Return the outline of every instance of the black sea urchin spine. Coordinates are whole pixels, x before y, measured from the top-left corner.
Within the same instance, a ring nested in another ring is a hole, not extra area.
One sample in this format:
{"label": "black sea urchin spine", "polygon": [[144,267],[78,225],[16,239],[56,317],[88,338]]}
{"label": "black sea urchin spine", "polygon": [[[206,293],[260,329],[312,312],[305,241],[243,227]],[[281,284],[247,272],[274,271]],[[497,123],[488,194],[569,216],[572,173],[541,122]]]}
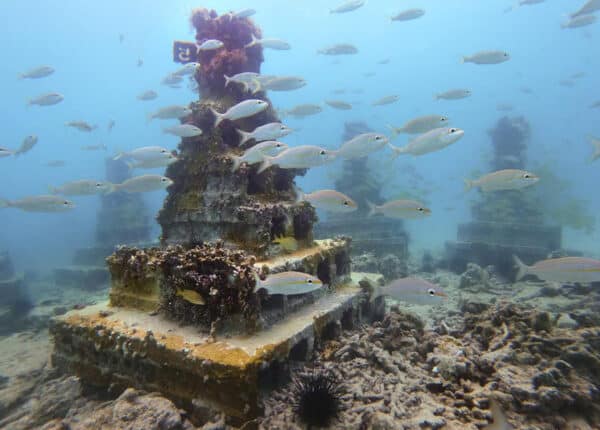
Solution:
{"label": "black sea urchin spine", "polygon": [[300,419],[303,422],[310,428],[311,426],[326,427],[334,420],[338,418],[342,408],[341,398],[345,391],[344,387],[335,375],[329,372],[323,371],[313,371],[310,373],[305,373],[293,379],[293,385],[294,411]]}

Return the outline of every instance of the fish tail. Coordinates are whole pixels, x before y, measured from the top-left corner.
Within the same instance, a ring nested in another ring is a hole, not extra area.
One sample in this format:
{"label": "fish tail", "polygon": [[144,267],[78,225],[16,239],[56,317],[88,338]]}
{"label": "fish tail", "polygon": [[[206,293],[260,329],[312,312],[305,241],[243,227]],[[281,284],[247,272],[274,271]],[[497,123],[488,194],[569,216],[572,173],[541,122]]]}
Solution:
{"label": "fish tail", "polygon": [[116,161],[122,159],[125,155],[125,153],[123,152],[119,152],[113,159],[113,161]]}
{"label": "fish tail", "polygon": [[25,79],[25,75],[23,74],[18,74],[17,78],[18,80],[22,80]]}
{"label": "fish tail", "polygon": [[467,192],[471,190],[474,186],[474,181],[468,179],[464,179],[464,183],[465,185],[464,189],[466,193]]}
{"label": "fish tail", "polygon": [[529,273],[529,266],[525,265],[516,255],[513,255],[513,259],[515,263],[515,265],[518,270],[517,269],[516,280],[518,281],[520,280]]}
{"label": "fish tail", "polygon": [[273,157],[264,157],[263,161],[260,166],[257,172],[259,174],[263,172],[265,170],[272,166],[272,161],[271,161]]}
{"label": "fish tail", "polygon": [[6,208],[10,207],[10,201],[9,201],[5,199],[0,198],[0,208]]}
{"label": "fish tail", "polygon": [[598,139],[590,135],[589,139],[591,144],[593,148],[593,153],[590,161],[594,161],[600,158],[600,139]]}
{"label": "fish tail", "polygon": [[245,44],[245,48],[249,48],[255,46],[257,44],[257,40],[254,34],[252,32],[251,37],[251,42],[246,45]]}
{"label": "fish tail", "polygon": [[462,58],[461,56],[460,63],[463,64],[467,62],[467,57],[463,56]]}
{"label": "fish tail", "polygon": [[378,210],[376,205],[367,200],[366,202],[369,208],[368,217],[374,216],[374,215],[378,213]]}
{"label": "fish tail", "polygon": [[225,87],[229,87],[228,86],[231,81],[231,77],[230,77],[225,74],[222,76],[224,76],[225,82]]}
{"label": "fish tail", "polygon": [[219,125],[224,119],[224,115],[222,114],[221,114],[212,108],[210,108],[211,111],[215,117],[214,128],[217,128]]}
{"label": "fish tail", "polygon": [[245,144],[250,138],[251,133],[238,129],[236,129],[237,132],[240,137],[240,141],[238,145],[239,146],[241,146]]}
{"label": "fish tail", "polygon": [[146,119],[147,123],[150,123],[154,118],[154,113],[149,113],[146,115]]}
{"label": "fish tail", "polygon": [[391,145],[390,146],[393,152],[392,157],[392,159],[396,159],[399,156],[406,153],[406,151],[405,149],[401,147],[398,147]]}
{"label": "fish tail", "polygon": [[237,171],[240,166],[242,162],[242,158],[243,157],[239,156],[232,155],[231,158],[233,161],[232,171],[234,172]]}

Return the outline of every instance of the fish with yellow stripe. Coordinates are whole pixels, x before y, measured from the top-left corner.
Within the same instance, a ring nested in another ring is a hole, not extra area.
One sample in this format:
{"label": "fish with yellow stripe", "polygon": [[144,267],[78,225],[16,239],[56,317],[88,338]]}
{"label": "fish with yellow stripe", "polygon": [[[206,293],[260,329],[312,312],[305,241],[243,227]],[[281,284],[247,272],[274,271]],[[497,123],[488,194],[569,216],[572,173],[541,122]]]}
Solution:
{"label": "fish with yellow stripe", "polygon": [[600,282],[600,260],[582,257],[567,257],[551,259],[540,261],[531,266],[524,264],[517,256],[513,256],[516,265],[518,270],[516,278],[518,281],[527,275],[533,275],[544,281],[567,283],[583,283]]}
{"label": "fish with yellow stripe", "polygon": [[320,289],[324,284],[316,277],[306,273],[292,271],[270,274],[263,282],[256,274],[256,290],[262,289],[266,290],[269,295],[279,294],[286,295],[290,295],[305,294]]}

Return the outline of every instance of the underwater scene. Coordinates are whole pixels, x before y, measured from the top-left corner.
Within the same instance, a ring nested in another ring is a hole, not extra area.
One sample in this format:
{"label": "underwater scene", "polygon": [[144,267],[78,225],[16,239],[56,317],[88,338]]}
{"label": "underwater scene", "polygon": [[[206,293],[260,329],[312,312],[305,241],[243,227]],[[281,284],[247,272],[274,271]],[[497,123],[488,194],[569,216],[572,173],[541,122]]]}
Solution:
{"label": "underwater scene", "polygon": [[159,1],[3,0],[0,19],[5,61],[0,68],[0,113],[4,124],[0,153],[0,428],[15,430],[229,430],[275,429],[436,430],[577,430],[600,429],[600,160],[600,0],[187,0]]}

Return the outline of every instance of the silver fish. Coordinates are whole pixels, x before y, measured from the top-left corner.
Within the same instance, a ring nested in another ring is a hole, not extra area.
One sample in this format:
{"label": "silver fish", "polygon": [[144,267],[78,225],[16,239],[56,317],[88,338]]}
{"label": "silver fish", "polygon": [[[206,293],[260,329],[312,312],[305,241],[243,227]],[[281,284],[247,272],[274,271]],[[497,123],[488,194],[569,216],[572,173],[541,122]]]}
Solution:
{"label": "silver fish", "polygon": [[148,90],[141,93],[137,96],[136,97],[137,100],[144,101],[148,101],[156,99],[159,95],[154,91],[152,90]]}
{"label": "silver fish", "polygon": [[57,104],[63,101],[65,97],[60,94],[56,93],[47,93],[33,98],[28,101],[27,106],[35,105],[44,106],[49,106]]}
{"label": "silver fish", "polygon": [[166,133],[185,138],[196,137],[202,135],[202,130],[198,127],[192,124],[181,124],[170,127],[165,128],[162,130]]}
{"label": "silver fish", "polygon": [[161,80],[161,84],[164,85],[173,87],[177,88],[177,86],[183,82],[183,78],[182,76],[171,73],[165,77]]}
{"label": "silver fish", "polygon": [[381,106],[391,104],[396,102],[401,98],[397,95],[388,95],[390,96],[385,96],[371,103],[372,106]]}
{"label": "silver fish", "polygon": [[278,91],[289,91],[301,88],[305,86],[306,82],[303,78],[299,77],[291,76],[285,76],[281,77],[277,77],[269,80],[259,87],[259,88],[263,90]]}
{"label": "silver fish", "polygon": [[96,145],[89,145],[83,146],[82,145],[81,150],[90,151],[107,150],[108,149],[106,145],[104,144],[100,144]]}
{"label": "silver fish", "polygon": [[318,105],[312,104],[302,104],[296,106],[289,110],[286,110],[282,112],[285,115],[290,115],[296,117],[304,117],[314,115],[322,112],[322,108]]}
{"label": "silver fish", "polygon": [[160,109],[157,111],[148,115],[148,120],[150,121],[154,119],[179,119],[192,114],[192,110],[186,106],[178,105],[172,105]]}
{"label": "silver fish", "polygon": [[331,162],[335,159],[335,153],[316,146],[308,145],[304,145],[287,149],[280,153],[274,157],[265,157],[263,162],[258,171],[260,173],[272,166],[277,166],[283,169],[292,169],[296,168],[301,169],[315,167]]}
{"label": "silver fish", "polygon": [[129,179],[120,184],[114,184],[110,192],[142,193],[155,191],[164,189],[173,184],[172,180],[166,177],[158,175],[144,175],[135,177]]}
{"label": "silver fish", "polygon": [[356,203],[349,197],[335,190],[321,190],[306,194],[302,193],[300,190],[296,190],[297,194],[296,202],[306,201],[316,208],[319,209],[334,213],[346,213],[355,211],[358,207]]}
{"label": "silver fish", "polygon": [[48,162],[44,165],[47,167],[51,167],[55,168],[57,167],[61,167],[65,166],[66,162],[63,160],[53,160]]}
{"label": "silver fish", "polygon": [[425,11],[422,9],[409,9],[404,11],[403,11],[391,17],[391,21],[407,21],[417,19],[425,15]]}
{"label": "silver fish", "polygon": [[288,295],[305,294],[320,289],[323,285],[321,281],[316,277],[305,273],[289,271],[291,272],[283,272],[270,275],[263,281],[256,277],[256,290],[265,289],[270,295],[279,294]]}
{"label": "silver fish", "polygon": [[291,50],[291,45],[287,42],[280,39],[273,39],[275,38],[267,39],[257,39],[252,33],[251,38],[251,42],[244,47],[249,48],[259,45],[266,49],[281,50]]}
{"label": "silver fish", "polygon": [[571,13],[571,18],[575,18],[581,16],[587,15],[595,12],[600,10],[600,0],[588,0],[579,10],[572,14]]}
{"label": "silver fish", "polygon": [[178,159],[175,155],[171,154],[166,155],[168,156],[153,159],[138,161],[127,161],[126,164],[130,170],[135,169],[147,169],[164,168],[177,161]]}
{"label": "silver fish", "polygon": [[588,283],[600,281],[600,260],[598,260],[582,257],[568,257],[544,260],[536,263],[532,266],[525,265],[517,256],[513,256],[518,272],[515,279],[519,280],[528,275],[533,275],[544,281],[571,283]]}
{"label": "silver fish", "polygon": [[122,152],[113,158],[113,160],[126,159],[133,159],[139,161],[147,161],[160,159],[168,157],[171,152],[163,147],[157,146],[148,146],[146,147],[141,147],[128,152]]}
{"label": "silver fish", "polygon": [[361,7],[365,4],[365,0],[348,0],[335,8],[330,10],[330,13],[333,14],[345,13],[350,12],[356,10]]}
{"label": "silver fish", "polygon": [[46,77],[54,73],[55,69],[50,66],[39,66],[19,75],[19,79],[38,79]]}
{"label": "silver fish", "polygon": [[242,18],[246,18],[252,16],[256,13],[255,9],[248,8],[235,12],[231,12],[232,17],[240,19]]}
{"label": "silver fish", "polygon": [[381,149],[389,143],[389,141],[387,137],[381,134],[375,133],[363,133],[343,143],[339,150],[335,151],[337,156],[344,159],[352,159],[365,157]]}
{"label": "silver fish", "polygon": [[191,62],[186,64],[176,71],[172,73],[174,75],[184,77],[182,76],[187,76],[194,75],[200,66],[200,63],[195,62]]}
{"label": "silver fish", "polygon": [[442,288],[425,280],[417,278],[404,278],[395,280],[383,287],[376,289],[375,293],[375,297],[385,295],[397,300],[413,304],[426,305],[436,305],[441,303],[447,299],[447,295]]}
{"label": "silver fish", "polygon": [[0,147],[0,158],[3,158],[8,157],[14,154],[14,151],[12,151],[6,148],[2,147]]}
{"label": "silver fish", "polygon": [[470,56],[465,56],[461,59],[461,63],[472,63],[480,65],[498,64],[510,60],[510,54],[504,51],[492,50],[488,51],[481,51]]}
{"label": "silver fish", "polygon": [[232,170],[235,171],[244,163],[251,165],[259,163],[263,161],[265,156],[275,156],[284,150],[288,149],[288,145],[278,141],[264,141],[255,145],[250,148],[241,156],[232,155],[233,165]]}
{"label": "silver fish", "polygon": [[406,219],[414,219],[427,217],[431,214],[431,210],[422,203],[417,201],[409,200],[397,200],[391,201],[378,206],[370,203],[368,203],[370,209],[369,216],[373,216],[379,214],[389,218]]}
{"label": "silver fish", "polygon": [[456,100],[466,98],[472,95],[471,90],[465,89],[454,89],[445,92],[436,94],[434,97],[435,100],[445,99],[446,100]]}
{"label": "silver fish", "polygon": [[258,142],[263,141],[275,140],[284,137],[294,131],[282,123],[274,122],[257,127],[254,131],[248,132],[238,129],[237,131],[240,137],[239,147],[243,145],[250,140],[254,140]]}
{"label": "silver fish", "polygon": [[35,135],[30,135],[25,138],[22,143],[19,147],[14,153],[15,156],[28,152],[36,145],[38,141],[38,137]]}
{"label": "silver fish", "polygon": [[85,121],[71,121],[64,124],[68,127],[74,128],[80,131],[85,132],[90,132],[97,128],[96,124],[93,126],[88,123]]}
{"label": "silver fish", "polygon": [[211,108],[211,110],[215,117],[214,127],[216,128],[223,120],[228,120],[233,121],[249,117],[259,113],[265,110],[269,107],[269,103],[263,100],[257,99],[247,99],[229,108],[226,112],[222,114]]}
{"label": "silver fish", "polygon": [[348,44],[339,44],[321,49],[317,51],[318,54],[327,55],[353,55],[358,53],[358,49],[354,45]]}
{"label": "silver fish", "polygon": [[441,115],[423,115],[425,116],[418,117],[408,121],[401,127],[388,126],[392,131],[392,138],[395,138],[399,133],[416,134],[420,134],[425,133],[440,127],[449,122],[448,117]]}
{"label": "silver fish", "polygon": [[75,208],[73,202],[57,196],[47,195],[43,195],[39,196],[33,196],[14,201],[0,199],[0,208],[16,208],[28,212],[64,212]]}
{"label": "silver fish", "polygon": [[60,194],[70,196],[85,196],[90,195],[103,194],[107,192],[112,188],[112,184],[93,180],[80,180],[66,183],[59,187],[54,187],[50,186],[49,190],[51,194]]}
{"label": "silver fish", "polygon": [[505,190],[519,190],[533,185],[539,181],[539,177],[532,173],[523,170],[511,169],[505,169],[488,174],[476,180],[465,180],[465,190],[468,191],[477,186],[481,191],[486,192]]}
{"label": "silver fish", "polygon": [[325,103],[331,107],[335,109],[342,110],[351,110],[353,106],[349,103],[343,101],[337,100],[326,100]]}
{"label": "silver fish", "polygon": [[210,39],[205,41],[201,44],[197,46],[197,50],[200,51],[205,51],[216,50],[224,47],[224,43],[222,41],[214,39]]}
{"label": "silver fish", "polygon": [[229,86],[230,83],[235,83],[244,85],[244,91],[248,91],[248,90],[251,85],[255,85],[257,81],[260,82],[259,79],[261,75],[259,73],[251,72],[244,72],[237,74],[230,77],[224,74],[225,82],[225,87]]}
{"label": "silver fish", "polygon": [[395,154],[394,157],[404,154],[410,154],[416,156],[421,155],[440,150],[454,143],[464,136],[464,131],[457,128],[438,128],[425,133],[410,141],[408,145],[400,148],[396,147],[392,148]]}
{"label": "silver fish", "polygon": [[597,21],[597,17],[593,15],[579,15],[560,25],[562,29],[571,29],[578,28],[586,26],[593,24]]}

